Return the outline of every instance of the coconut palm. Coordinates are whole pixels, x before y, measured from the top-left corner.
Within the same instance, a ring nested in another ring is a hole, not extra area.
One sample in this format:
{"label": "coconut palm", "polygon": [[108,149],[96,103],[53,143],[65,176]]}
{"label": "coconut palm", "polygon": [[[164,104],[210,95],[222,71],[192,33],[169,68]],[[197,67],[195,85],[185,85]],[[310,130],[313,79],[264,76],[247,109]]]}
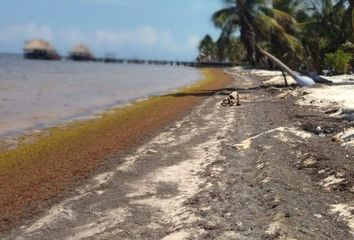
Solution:
{"label": "coconut palm", "polygon": [[344,16],[342,24],[342,29],[345,31],[346,39],[354,43],[354,0],[342,0],[337,3],[342,5],[340,6],[347,4],[347,7]]}
{"label": "coconut palm", "polygon": [[225,56],[228,62],[235,64],[238,64],[242,62],[245,58],[245,52],[244,47],[239,37],[236,37],[232,36],[228,41],[228,43],[225,50]]}
{"label": "coconut palm", "polygon": [[260,40],[265,40],[269,33],[273,34],[281,41],[288,45],[293,52],[299,52],[302,50],[300,42],[294,37],[286,32],[285,28],[280,24],[280,20],[294,21],[292,16],[280,10],[274,8],[265,0],[223,0],[227,5],[227,7],[217,12],[213,16],[213,21],[216,27],[222,28],[221,36],[224,38],[229,37],[235,30],[239,30],[241,40],[244,45],[247,52],[248,58],[252,64],[255,64],[256,60],[259,60],[262,56],[272,61],[276,65],[295,79],[299,84],[304,86],[314,84],[314,82],[311,78],[299,75],[294,72],[277,58],[261,47]]}
{"label": "coconut palm", "polygon": [[319,72],[321,71],[324,64],[325,54],[327,53],[336,51],[341,45],[345,43],[348,37],[343,27],[343,20],[347,5],[344,0],[338,1],[337,2],[330,0],[324,0],[316,1],[312,1],[312,4],[310,8],[303,8],[304,10],[302,16],[298,21],[302,23],[298,25],[300,29],[300,33],[298,36],[301,41],[308,58],[306,60],[307,64],[311,66]]}
{"label": "coconut palm", "polygon": [[197,57],[197,61],[202,62],[214,62],[216,59],[216,46],[212,38],[208,33],[200,42],[199,45],[199,56]]}
{"label": "coconut palm", "polygon": [[[272,12],[277,12],[283,13],[283,19],[280,19],[280,23],[285,32],[292,36],[296,36],[298,42],[298,23],[297,21],[298,15],[302,14],[303,1],[293,0],[273,0],[272,3],[272,11],[268,11],[266,11],[269,16],[273,16]],[[304,55],[302,46],[297,48],[297,52],[292,50],[287,42],[278,37],[277,32],[272,32],[266,34],[270,35],[268,48],[270,52],[278,58],[282,59],[282,61],[293,67],[301,65]],[[285,12],[288,16],[284,15]],[[299,43],[296,44],[300,45]]]}

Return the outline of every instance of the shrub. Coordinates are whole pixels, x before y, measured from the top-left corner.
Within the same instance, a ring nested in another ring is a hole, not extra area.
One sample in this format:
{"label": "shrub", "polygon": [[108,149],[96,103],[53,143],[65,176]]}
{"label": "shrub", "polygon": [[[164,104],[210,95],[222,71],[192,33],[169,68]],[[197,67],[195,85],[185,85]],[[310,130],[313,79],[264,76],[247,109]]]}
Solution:
{"label": "shrub", "polygon": [[326,54],[325,61],[326,64],[338,73],[341,74],[341,73],[345,73],[348,71],[349,63],[350,62],[352,58],[352,54],[351,53],[347,53],[340,49],[335,52]]}
{"label": "shrub", "polygon": [[341,45],[340,49],[341,49],[346,52],[354,53],[354,43],[353,43],[349,41],[345,42],[345,43]]}

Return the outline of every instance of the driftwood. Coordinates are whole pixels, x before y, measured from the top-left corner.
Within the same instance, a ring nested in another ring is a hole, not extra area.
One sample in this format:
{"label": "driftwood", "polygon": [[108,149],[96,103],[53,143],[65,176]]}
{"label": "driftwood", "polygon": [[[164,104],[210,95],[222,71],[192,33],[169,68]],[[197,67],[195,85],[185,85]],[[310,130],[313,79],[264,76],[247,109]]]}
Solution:
{"label": "driftwood", "polygon": [[235,92],[230,93],[228,97],[224,99],[222,103],[220,104],[223,106],[234,106],[234,105],[238,106],[242,105],[240,104],[240,100],[239,93],[237,91],[233,91]]}

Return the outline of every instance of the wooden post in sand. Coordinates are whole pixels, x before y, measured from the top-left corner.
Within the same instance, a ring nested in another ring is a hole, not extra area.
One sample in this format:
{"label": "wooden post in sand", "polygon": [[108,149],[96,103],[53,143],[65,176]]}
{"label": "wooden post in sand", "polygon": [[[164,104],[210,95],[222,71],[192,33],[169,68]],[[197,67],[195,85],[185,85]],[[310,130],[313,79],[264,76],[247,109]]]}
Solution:
{"label": "wooden post in sand", "polygon": [[226,98],[222,101],[221,105],[225,107],[228,106],[234,106],[234,105],[238,106],[242,105],[240,103],[240,97],[238,92],[237,91],[233,91],[235,92],[230,93],[227,98]]}
{"label": "wooden post in sand", "polygon": [[240,106],[241,105],[240,102],[239,92],[235,91],[231,93],[229,97],[233,100],[233,103],[236,99],[236,106]]}
{"label": "wooden post in sand", "polygon": [[288,88],[288,83],[286,75],[284,71],[282,71],[282,72],[284,79],[286,88],[287,86]]}

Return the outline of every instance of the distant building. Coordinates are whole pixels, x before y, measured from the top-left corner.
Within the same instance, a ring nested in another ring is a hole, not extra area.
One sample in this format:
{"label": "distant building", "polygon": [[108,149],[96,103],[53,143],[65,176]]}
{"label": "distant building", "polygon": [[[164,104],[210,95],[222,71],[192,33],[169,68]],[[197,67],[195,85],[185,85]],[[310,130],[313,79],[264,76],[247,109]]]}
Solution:
{"label": "distant building", "polygon": [[56,50],[46,41],[41,39],[35,39],[26,42],[23,50],[24,52],[24,57],[28,59],[33,59],[52,60],[60,60],[61,58],[58,54]]}
{"label": "distant building", "polygon": [[89,61],[94,59],[93,55],[89,48],[86,46],[82,44],[80,44],[73,47],[69,54],[69,58],[73,60],[80,61]]}

